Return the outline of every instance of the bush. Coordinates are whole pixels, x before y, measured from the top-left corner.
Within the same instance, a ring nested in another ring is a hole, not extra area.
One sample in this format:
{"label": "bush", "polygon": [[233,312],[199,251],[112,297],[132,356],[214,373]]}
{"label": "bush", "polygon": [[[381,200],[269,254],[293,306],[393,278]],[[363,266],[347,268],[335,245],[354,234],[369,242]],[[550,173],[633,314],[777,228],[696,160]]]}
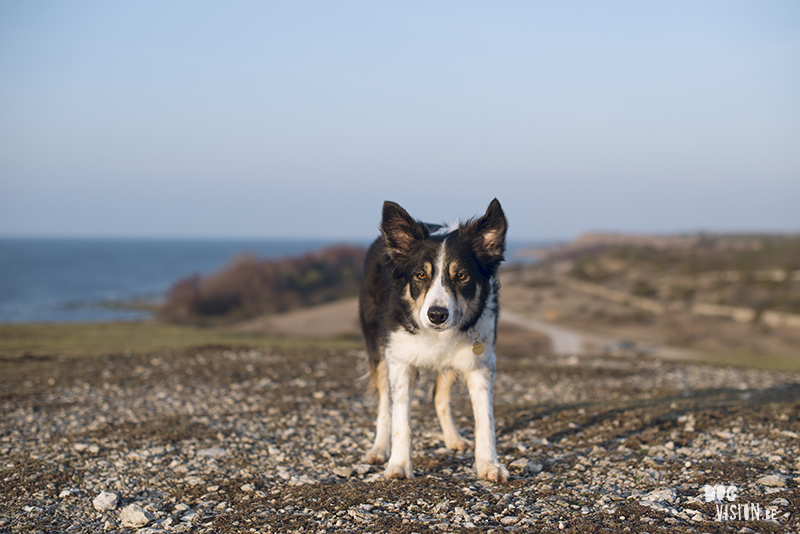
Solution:
{"label": "bush", "polygon": [[233,320],[251,317],[266,313],[282,312],[299,307],[317,304],[357,294],[360,286],[365,253],[364,248],[340,245],[294,258],[286,258],[279,260],[260,260],[251,254],[239,256],[226,268],[205,278],[195,275],[179,280],[169,290],[160,311],[161,317],[172,322],[204,322],[212,320]]}

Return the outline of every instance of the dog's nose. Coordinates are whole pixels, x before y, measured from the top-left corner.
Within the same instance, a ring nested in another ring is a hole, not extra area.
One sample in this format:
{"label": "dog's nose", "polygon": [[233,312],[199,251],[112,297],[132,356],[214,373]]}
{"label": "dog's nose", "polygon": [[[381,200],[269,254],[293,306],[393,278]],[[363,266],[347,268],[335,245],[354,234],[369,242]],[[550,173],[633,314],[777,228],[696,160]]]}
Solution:
{"label": "dog's nose", "polygon": [[427,314],[429,319],[431,323],[439,325],[444,323],[448,318],[449,314],[447,308],[437,306],[433,306],[429,308]]}

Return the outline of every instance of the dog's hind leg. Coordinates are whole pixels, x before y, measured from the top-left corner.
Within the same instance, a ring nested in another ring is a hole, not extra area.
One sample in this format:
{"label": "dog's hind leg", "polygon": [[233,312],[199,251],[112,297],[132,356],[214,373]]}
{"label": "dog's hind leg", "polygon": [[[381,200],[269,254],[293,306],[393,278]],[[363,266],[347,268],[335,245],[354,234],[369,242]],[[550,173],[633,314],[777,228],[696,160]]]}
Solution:
{"label": "dog's hind leg", "polygon": [[450,390],[457,377],[456,373],[452,371],[443,371],[438,374],[435,388],[434,401],[437,415],[442,429],[444,442],[448,449],[464,451],[472,447],[472,444],[461,436],[455,424],[452,414],[450,396]]}
{"label": "dog's hind leg", "polygon": [[377,365],[372,373],[372,378],[378,394],[378,412],[376,426],[376,435],[374,445],[365,455],[364,460],[368,463],[376,465],[381,465],[389,459],[390,443],[391,421],[389,390],[389,382],[386,361],[382,359]]}

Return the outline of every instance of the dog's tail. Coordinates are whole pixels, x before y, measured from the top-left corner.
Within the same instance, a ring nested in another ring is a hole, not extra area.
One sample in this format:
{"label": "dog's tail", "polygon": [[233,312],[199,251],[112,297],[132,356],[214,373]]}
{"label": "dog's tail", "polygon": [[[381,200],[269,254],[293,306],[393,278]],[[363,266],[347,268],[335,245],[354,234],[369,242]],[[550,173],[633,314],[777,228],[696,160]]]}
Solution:
{"label": "dog's tail", "polygon": [[388,375],[388,371],[385,360],[382,358],[375,357],[370,353],[367,360],[368,366],[368,370],[359,380],[364,386],[367,397],[372,401],[377,401],[381,393],[388,394],[389,386]]}

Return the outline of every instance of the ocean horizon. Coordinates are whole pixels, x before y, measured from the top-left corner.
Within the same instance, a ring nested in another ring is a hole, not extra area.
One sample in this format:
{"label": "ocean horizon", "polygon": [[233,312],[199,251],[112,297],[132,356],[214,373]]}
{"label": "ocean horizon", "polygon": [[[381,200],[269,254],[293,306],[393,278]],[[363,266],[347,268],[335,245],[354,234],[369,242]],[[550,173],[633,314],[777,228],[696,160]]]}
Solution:
{"label": "ocean horizon", "polygon": [[[293,239],[112,238],[24,237],[0,237],[0,323],[110,322],[147,320],[154,315],[147,307],[161,303],[166,292],[176,281],[194,274],[204,276],[220,270],[241,254],[252,254],[261,259],[275,259],[300,255],[338,244],[368,246],[371,240]],[[509,243],[509,261],[526,261],[517,252],[544,242]]]}

